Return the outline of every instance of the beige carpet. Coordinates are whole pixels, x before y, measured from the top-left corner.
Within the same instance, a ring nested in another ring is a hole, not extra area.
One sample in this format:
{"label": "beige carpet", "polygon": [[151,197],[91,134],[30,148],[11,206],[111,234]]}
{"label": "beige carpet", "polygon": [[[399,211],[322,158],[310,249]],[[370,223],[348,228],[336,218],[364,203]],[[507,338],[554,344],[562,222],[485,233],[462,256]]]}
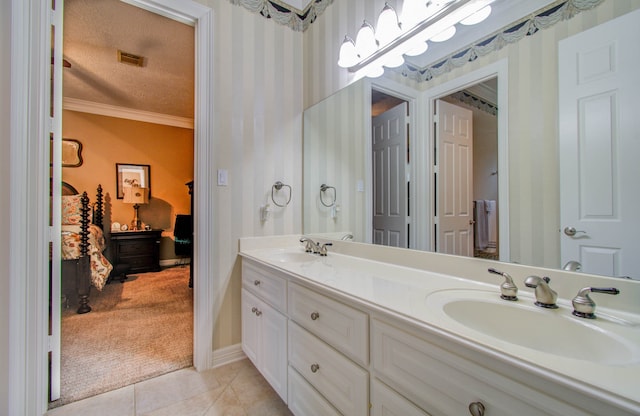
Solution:
{"label": "beige carpet", "polygon": [[193,306],[192,289],[188,288],[189,266],[169,268],[159,272],[132,275],[123,283],[115,281],[105,286],[102,292],[92,289],[90,299],[91,313],[77,315],[74,308],[65,309],[62,314],[61,385],[61,398],[51,405],[55,407],[118,388],[192,365],[193,337]]}

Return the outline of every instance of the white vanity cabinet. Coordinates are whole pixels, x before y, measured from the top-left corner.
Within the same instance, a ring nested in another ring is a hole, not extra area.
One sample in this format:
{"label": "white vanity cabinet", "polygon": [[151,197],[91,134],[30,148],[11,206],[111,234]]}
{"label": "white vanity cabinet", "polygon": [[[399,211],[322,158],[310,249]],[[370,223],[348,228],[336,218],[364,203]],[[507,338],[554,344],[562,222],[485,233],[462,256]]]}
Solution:
{"label": "white vanity cabinet", "polygon": [[[286,309],[286,280],[271,273],[244,262],[243,267],[242,312],[242,345],[243,351],[283,400],[287,403],[287,317],[284,313]],[[283,288],[285,293],[279,297],[275,295]],[[256,281],[261,282],[255,285]]]}
{"label": "white vanity cabinet", "polygon": [[445,325],[432,325],[429,318],[413,317],[405,304],[395,308],[367,298],[367,290],[353,290],[351,282],[338,289],[322,282],[323,276],[306,272],[303,266],[290,266],[290,270],[257,257],[248,256],[243,260],[242,319],[243,350],[296,416],[338,415],[349,416],[437,416],[466,415],[503,416],[523,415],[532,416],[585,416],[589,415],[626,416],[637,414],[637,408],[597,389],[584,380],[572,380],[563,375],[523,361],[506,351],[501,354],[501,345],[491,348],[457,334]]}
{"label": "white vanity cabinet", "polygon": [[402,326],[372,319],[372,335],[371,339],[372,370],[374,374],[395,390],[432,416],[463,415],[470,415],[469,406],[473,403],[482,403],[485,416],[502,416],[525,415],[529,416],[552,415],[585,415],[589,414],[564,402],[543,394],[454,353],[431,342],[425,334],[408,326]]}

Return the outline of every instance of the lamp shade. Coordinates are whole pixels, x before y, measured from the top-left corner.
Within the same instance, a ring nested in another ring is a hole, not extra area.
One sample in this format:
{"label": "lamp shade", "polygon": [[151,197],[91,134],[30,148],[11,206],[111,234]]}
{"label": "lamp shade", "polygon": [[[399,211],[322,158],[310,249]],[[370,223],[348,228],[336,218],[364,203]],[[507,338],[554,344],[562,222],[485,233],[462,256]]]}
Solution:
{"label": "lamp shade", "polygon": [[367,58],[375,52],[376,52],[378,48],[378,44],[375,38],[374,28],[368,22],[364,21],[360,29],[357,34],[355,44],[356,49],[361,59]]}
{"label": "lamp shade", "polygon": [[345,35],[345,38],[342,45],[341,45],[339,58],[338,65],[344,68],[348,68],[355,65],[359,62],[359,57],[353,40],[349,37]]}
{"label": "lamp shade", "polygon": [[386,45],[397,38],[402,32],[396,11],[388,4],[386,2],[385,5],[379,16],[375,32],[376,38],[382,46]]}
{"label": "lamp shade", "polygon": [[148,188],[138,187],[126,187],[123,189],[124,193],[124,197],[123,202],[130,204],[148,204]]}

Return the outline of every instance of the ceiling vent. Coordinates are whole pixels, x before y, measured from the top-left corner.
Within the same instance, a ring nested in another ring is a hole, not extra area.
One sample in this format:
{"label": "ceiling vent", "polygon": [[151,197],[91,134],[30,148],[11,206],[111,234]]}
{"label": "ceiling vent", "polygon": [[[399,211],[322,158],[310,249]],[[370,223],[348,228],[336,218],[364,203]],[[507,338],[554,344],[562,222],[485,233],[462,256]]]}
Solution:
{"label": "ceiling vent", "polygon": [[122,51],[123,50],[118,50],[118,60],[119,62],[131,65],[142,67],[144,63],[144,57],[130,53]]}

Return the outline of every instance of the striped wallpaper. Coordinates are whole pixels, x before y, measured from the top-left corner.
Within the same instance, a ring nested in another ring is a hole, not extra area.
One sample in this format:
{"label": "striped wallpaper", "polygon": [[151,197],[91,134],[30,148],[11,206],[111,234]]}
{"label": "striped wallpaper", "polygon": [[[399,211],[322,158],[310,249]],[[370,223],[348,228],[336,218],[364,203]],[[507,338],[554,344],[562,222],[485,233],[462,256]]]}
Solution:
{"label": "striped wallpaper", "polygon": [[[213,137],[216,160],[211,161],[210,170],[228,169],[228,186],[216,186],[207,196],[213,200],[216,212],[214,220],[217,237],[212,255],[216,267],[215,286],[219,288],[214,306],[214,314],[217,318],[214,333],[214,350],[241,342],[240,288],[241,284],[240,263],[237,257],[239,237],[300,233],[302,221],[302,92],[302,34],[251,12],[226,0],[197,0],[213,9],[214,63],[213,73],[215,97],[214,107],[216,116],[213,125]],[[293,193],[290,205],[285,208],[274,208],[269,220],[261,223],[258,208],[269,200],[272,184],[278,180],[292,186]]]}
{"label": "striped wallpaper", "polygon": [[[434,79],[420,84],[419,89],[427,90],[504,58],[508,59],[509,110],[508,131],[509,155],[510,261],[554,268],[560,267],[559,246],[559,201],[557,135],[557,64],[557,45],[560,40],[639,8],[640,4],[637,0],[606,0],[593,10],[581,13],[569,21],[561,22],[554,26]],[[304,103],[306,108],[320,101],[353,82],[347,71],[338,67],[336,62],[342,38],[345,33],[354,33],[364,17],[373,22],[375,11],[381,9],[385,1],[350,0],[334,2],[304,34]]]}

